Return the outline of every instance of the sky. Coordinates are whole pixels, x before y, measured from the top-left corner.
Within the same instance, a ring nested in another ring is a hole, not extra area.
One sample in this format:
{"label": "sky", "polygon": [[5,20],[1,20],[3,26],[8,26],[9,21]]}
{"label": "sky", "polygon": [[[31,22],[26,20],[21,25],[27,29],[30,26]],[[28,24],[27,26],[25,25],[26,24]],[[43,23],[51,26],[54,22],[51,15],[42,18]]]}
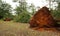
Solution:
{"label": "sky", "polygon": [[[47,6],[48,4],[49,3],[45,1],[47,0],[27,0],[28,5],[32,3],[36,6],[35,7],[39,6],[40,7]],[[2,0],[5,1],[8,3],[14,8],[16,7],[17,4],[18,6],[18,3],[14,3],[13,0]]]}
{"label": "sky", "polygon": [[[41,9],[44,5],[45,6],[49,7],[48,3],[49,4],[46,0],[29,0],[25,1],[28,3],[29,6],[32,2],[35,6],[36,7],[40,7]],[[19,4],[15,2],[12,1],[14,0],[1,0],[4,1],[10,4],[13,8],[13,10],[16,6],[17,5]],[[53,5],[53,9],[55,5],[56,7],[57,5],[56,1]],[[14,12],[13,11],[13,13],[14,13]]]}
{"label": "sky", "polygon": [[31,3],[32,3],[37,7],[38,6],[42,7],[48,5],[48,1],[47,3],[46,0],[27,0],[28,4]]}

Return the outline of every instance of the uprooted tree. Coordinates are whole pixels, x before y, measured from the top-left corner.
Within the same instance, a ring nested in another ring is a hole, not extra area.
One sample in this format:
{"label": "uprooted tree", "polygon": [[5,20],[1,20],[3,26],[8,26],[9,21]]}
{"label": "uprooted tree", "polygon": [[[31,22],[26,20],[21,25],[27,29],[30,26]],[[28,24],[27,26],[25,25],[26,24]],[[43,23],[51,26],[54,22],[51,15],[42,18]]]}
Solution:
{"label": "uprooted tree", "polygon": [[54,27],[52,28],[59,27],[60,25],[58,24],[57,23],[50,13],[52,12],[50,11],[49,10],[47,7],[44,7],[42,8],[39,10],[38,10],[36,14],[34,14],[29,23],[30,23],[30,27],[34,28],[32,27],[37,28],[35,27],[42,28],[50,28]]}

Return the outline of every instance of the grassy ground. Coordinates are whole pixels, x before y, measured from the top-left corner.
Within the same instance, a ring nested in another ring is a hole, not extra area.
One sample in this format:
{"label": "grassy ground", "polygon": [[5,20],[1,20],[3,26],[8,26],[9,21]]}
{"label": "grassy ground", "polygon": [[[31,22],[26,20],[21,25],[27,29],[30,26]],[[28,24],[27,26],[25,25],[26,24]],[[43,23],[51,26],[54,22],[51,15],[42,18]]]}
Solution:
{"label": "grassy ground", "polygon": [[39,31],[33,30],[29,28],[29,24],[27,23],[18,23],[10,21],[11,22],[4,21],[0,21],[0,36],[60,36],[60,33],[58,32],[45,31]]}

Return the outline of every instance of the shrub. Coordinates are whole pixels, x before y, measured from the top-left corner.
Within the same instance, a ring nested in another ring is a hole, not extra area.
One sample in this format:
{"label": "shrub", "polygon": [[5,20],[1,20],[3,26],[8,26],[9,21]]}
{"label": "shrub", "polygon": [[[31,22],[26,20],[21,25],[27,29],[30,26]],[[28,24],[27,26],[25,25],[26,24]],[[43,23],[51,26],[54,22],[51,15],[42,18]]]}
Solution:
{"label": "shrub", "polygon": [[16,20],[14,21],[24,23],[28,23],[30,18],[30,15],[26,13],[22,13],[14,19]]}

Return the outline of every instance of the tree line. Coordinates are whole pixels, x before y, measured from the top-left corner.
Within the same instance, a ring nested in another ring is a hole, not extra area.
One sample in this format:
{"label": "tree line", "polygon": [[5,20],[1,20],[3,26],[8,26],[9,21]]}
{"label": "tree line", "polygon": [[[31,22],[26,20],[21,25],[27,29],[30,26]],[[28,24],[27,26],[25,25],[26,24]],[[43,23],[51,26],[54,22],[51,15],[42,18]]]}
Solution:
{"label": "tree line", "polygon": [[[13,2],[15,2],[19,3],[19,6],[16,6],[16,8],[12,10],[12,9],[11,5],[1,0],[0,1],[0,21],[2,19],[3,20],[7,18],[9,18],[17,22],[26,23],[28,23],[32,15],[33,16],[36,12],[36,8],[34,4],[32,4],[28,6],[27,2],[25,1],[27,0],[13,0]],[[52,15],[56,18],[58,18],[56,19],[60,18],[60,3],[58,3],[58,5],[56,9],[54,11],[52,8],[51,12],[52,10]],[[12,11],[15,11],[14,15],[15,14],[14,16],[12,13]]]}

